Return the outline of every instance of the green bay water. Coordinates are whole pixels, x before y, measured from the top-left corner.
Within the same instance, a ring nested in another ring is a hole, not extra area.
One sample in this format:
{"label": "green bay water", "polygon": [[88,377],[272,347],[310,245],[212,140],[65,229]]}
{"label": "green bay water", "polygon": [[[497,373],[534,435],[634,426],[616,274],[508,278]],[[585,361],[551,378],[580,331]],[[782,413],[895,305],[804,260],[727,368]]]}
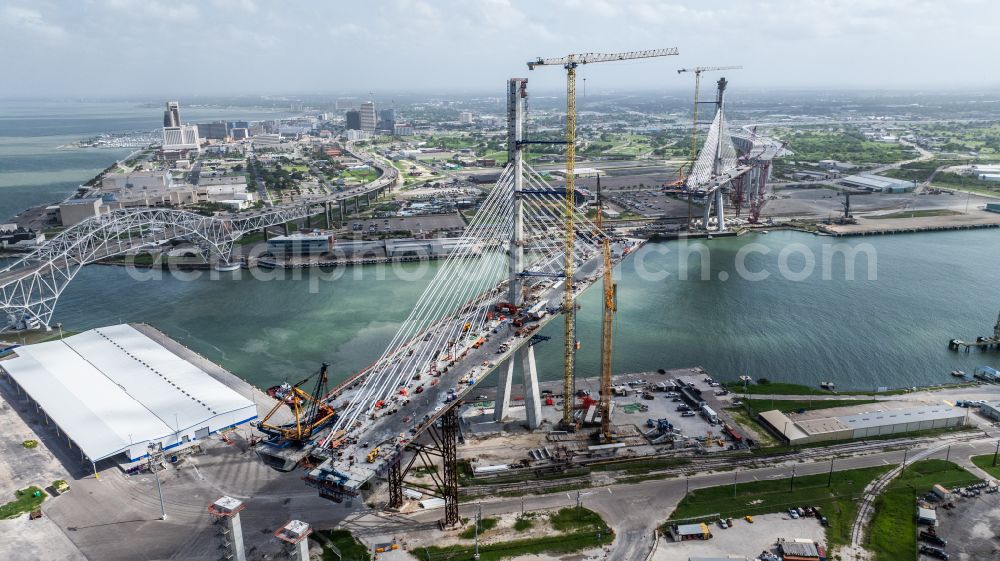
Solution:
{"label": "green bay water", "polygon": [[[681,242],[651,243],[631,255],[616,272],[619,286],[615,336],[614,371],[619,373],[701,365],[720,378],[731,379],[743,374],[812,385],[831,380],[842,388],[865,389],[949,382],[951,369],[971,370],[979,364],[1000,365],[1000,353],[956,353],[947,350],[947,341],[954,337],[968,338],[991,332],[1000,307],[996,287],[1000,266],[995,253],[1000,231],[977,231],[840,239],[790,232],[707,240],[709,280],[702,280],[698,245],[690,246],[686,257]],[[56,318],[75,331],[124,321],[147,322],[259,386],[300,378],[328,360],[337,380],[359,370],[379,356],[435,271],[438,263],[401,265],[406,281],[385,266],[346,267],[335,280],[321,279],[321,271],[289,271],[284,279],[256,280],[243,271],[238,279],[222,272],[215,281],[207,271],[190,280],[166,274],[160,280],[135,280],[123,267],[95,266],[86,267],[60,300]],[[600,295],[599,284],[580,297],[578,376],[595,376],[599,367]],[[846,280],[843,256],[833,258],[828,281],[821,272],[824,244],[845,244],[874,250],[878,275],[870,281],[865,255],[856,259],[855,280]],[[561,377],[561,318],[541,331],[553,339],[536,346],[541,377],[552,380]],[[787,264],[794,274],[803,270],[808,252],[816,254],[816,272],[805,279],[781,274],[781,250],[794,248]],[[771,275],[760,282],[740,277],[735,264],[741,248],[756,250],[745,260],[747,270]],[[679,279],[686,268],[689,280]]]}

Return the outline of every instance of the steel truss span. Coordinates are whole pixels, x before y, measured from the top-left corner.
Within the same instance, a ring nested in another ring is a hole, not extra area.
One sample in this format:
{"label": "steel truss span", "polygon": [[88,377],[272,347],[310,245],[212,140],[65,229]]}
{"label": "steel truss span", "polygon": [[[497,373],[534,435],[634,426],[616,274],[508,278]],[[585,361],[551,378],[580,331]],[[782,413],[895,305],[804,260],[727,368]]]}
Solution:
{"label": "steel truss span", "polygon": [[234,242],[246,233],[302,218],[312,213],[308,204],[294,206],[278,207],[259,213],[249,213],[223,217],[208,217],[185,211],[157,208],[122,209],[85,220],[65,230],[42,246],[0,271],[0,307],[6,314],[10,325],[18,323],[49,327],[59,296],[84,265],[108,258],[159,245],[169,240],[186,239],[199,246],[206,255],[215,255],[222,263],[228,263]]}

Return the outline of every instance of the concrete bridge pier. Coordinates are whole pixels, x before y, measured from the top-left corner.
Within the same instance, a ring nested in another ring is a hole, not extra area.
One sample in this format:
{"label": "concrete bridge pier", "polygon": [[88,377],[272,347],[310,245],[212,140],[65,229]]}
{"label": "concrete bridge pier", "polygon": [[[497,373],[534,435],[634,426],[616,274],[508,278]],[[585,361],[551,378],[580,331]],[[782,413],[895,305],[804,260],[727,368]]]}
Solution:
{"label": "concrete bridge pier", "polygon": [[500,372],[494,409],[494,421],[499,423],[509,416],[509,403],[515,362],[512,356],[507,362],[507,370]]}
{"label": "concrete bridge pier", "polygon": [[[529,345],[526,350],[522,350],[522,355],[524,376],[526,417],[529,430],[534,430],[539,427],[542,419],[541,406],[535,357],[534,346]],[[564,399],[572,399],[572,396],[564,396]]]}
{"label": "concrete bridge pier", "polygon": [[[524,382],[526,419],[529,430],[534,430],[539,427],[542,419],[541,404],[534,349],[531,345],[516,352],[521,357]],[[509,415],[511,390],[515,357],[511,356],[508,360],[507,370],[501,372],[494,409],[494,421],[501,422]]]}

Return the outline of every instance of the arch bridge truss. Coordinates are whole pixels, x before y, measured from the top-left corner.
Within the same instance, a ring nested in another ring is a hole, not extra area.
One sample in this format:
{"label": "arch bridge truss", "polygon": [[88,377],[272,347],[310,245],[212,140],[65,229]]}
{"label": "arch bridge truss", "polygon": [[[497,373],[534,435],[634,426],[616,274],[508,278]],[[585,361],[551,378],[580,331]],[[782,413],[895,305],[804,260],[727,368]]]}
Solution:
{"label": "arch bridge truss", "polygon": [[15,326],[30,327],[48,327],[61,294],[83,266],[97,261],[154,247],[172,240],[185,239],[201,248],[206,257],[213,256],[222,263],[229,263],[234,242],[246,233],[303,218],[315,212],[309,202],[300,205],[277,207],[261,212],[209,217],[185,211],[162,208],[121,209],[85,220],[65,230],[35,250],[0,270],[0,307],[7,315],[7,325],[0,332]]}

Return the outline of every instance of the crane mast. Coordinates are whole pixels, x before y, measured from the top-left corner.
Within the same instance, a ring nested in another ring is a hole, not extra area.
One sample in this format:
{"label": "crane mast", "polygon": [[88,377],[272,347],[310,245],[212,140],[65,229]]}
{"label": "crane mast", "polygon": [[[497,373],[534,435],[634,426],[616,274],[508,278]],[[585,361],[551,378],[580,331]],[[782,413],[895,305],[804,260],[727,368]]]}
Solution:
{"label": "crane mast", "polygon": [[602,238],[603,268],[603,308],[601,362],[600,405],[601,417],[601,440],[609,444],[613,438],[611,423],[612,383],[613,322],[616,309],[616,286],[613,280],[612,269],[611,241],[603,227],[603,200],[600,182],[600,176],[598,173],[597,182],[598,210],[597,223],[598,233]]}
{"label": "crane mast", "polygon": [[576,127],[576,70],[579,65],[592,63],[652,58],[679,54],[677,48],[662,49],[616,53],[595,53],[573,54],[556,58],[538,58],[527,63],[529,70],[533,70],[538,66],[563,66],[567,75],[566,153],[565,211],[564,222],[565,279],[562,308],[565,316],[564,329],[564,353],[563,406],[561,424],[566,427],[575,426],[573,415],[575,356],[577,345],[575,331],[575,300],[573,292],[574,259],[575,161]]}

